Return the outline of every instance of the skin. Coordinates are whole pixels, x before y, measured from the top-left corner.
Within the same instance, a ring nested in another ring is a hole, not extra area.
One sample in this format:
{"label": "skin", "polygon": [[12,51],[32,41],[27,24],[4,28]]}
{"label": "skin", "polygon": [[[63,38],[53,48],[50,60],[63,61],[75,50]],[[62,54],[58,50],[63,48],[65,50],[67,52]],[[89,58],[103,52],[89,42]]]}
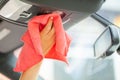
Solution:
{"label": "skin", "polygon": [[[55,42],[55,31],[53,25],[53,17],[50,17],[47,24],[44,29],[40,32],[41,39],[41,43],[43,51],[43,54],[46,55],[50,49],[51,49]],[[39,72],[40,67],[42,63],[42,61],[37,64],[28,69],[24,72],[22,73],[20,79],[18,80],[37,80],[37,79]]]}

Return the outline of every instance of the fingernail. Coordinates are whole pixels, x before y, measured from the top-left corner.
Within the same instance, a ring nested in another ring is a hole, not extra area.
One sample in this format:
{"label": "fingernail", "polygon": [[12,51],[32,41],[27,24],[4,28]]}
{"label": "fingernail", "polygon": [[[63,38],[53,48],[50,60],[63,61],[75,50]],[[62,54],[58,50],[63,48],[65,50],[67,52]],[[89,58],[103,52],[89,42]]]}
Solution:
{"label": "fingernail", "polygon": [[53,20],[53,17],[50,17],[51,20]]}

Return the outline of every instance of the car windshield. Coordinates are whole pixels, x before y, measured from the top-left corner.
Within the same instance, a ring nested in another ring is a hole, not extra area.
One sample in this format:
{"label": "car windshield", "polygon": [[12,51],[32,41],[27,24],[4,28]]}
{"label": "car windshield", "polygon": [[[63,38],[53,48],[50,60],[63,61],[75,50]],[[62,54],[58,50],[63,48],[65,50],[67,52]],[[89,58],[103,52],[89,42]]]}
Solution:
{"label": "car windshield", "polygon": [[120,8],[119,10],[120,6],[120,1],[118,0],[106,0],[106,4],[105,2],[101,8],[97,13],[103,17],[107,20],[111,22],[112,23],[116,23],[115,20],[117,17],[120,17]]}

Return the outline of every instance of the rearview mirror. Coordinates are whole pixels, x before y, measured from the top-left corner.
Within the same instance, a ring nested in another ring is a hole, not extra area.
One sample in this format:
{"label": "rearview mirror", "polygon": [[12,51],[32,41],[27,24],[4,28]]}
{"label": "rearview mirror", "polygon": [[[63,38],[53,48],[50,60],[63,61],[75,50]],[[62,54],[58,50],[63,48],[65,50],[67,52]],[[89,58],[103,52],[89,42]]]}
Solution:
{"label": "rearview mirror", "polygon": [[94,54],[96,58],[105,58],[103,57],[109,56],[115,52],[120,44],[120,40],[118,28],[113,25],[110,25],[107,27],[106,28],[102,34],[98,37],[94,44]]}

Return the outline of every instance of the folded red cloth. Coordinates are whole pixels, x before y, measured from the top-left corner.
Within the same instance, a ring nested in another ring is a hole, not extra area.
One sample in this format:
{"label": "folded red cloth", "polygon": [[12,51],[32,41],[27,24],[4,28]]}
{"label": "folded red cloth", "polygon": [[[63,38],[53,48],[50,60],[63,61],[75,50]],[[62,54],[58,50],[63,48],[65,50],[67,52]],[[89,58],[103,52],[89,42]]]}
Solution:
{"label": "folded red cloth", "polygon": [[[16,66],[14,69],[14,71],[18,72],[22,72],[34,65],[40,62],[44,57],[46,58],[50,58],[59,60],[63,61],[67,63],[66,55],[67,55],[68,50],[71,40],[70,36],[65,32],[63,27],[61,18],[59,14],[53,13],[52,14],[42,15],[33,17],[28,23],[28,29],[22,37],[22,40],[24,43],[22,50],[17,61]],[[50,17],[53,17],[53,24],[55,29],[56,39],[55,38],[56,42],[55,44],[47,54],[46,56],[43,55],[42,50],[40,36],[40,31],[44,28],[47,23],[47,22]]]}

